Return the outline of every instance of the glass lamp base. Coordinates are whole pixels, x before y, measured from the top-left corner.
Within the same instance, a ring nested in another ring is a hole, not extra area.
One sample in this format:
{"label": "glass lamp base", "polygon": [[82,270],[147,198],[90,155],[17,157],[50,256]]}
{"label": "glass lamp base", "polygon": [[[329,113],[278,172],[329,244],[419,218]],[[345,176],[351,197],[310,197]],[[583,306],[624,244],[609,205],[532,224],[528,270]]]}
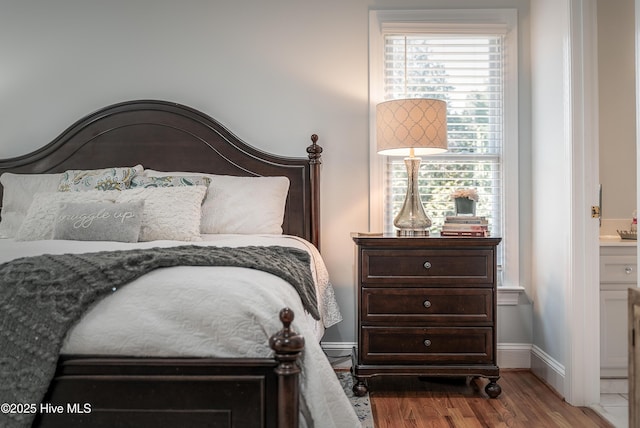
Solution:
{"label": "glass lamp base", "polygon": [[432,223],[425,211],[420,197],[418,183],[418,175],[420,163],[420,158],[412,157],[404,159],[405,165],[407,169],[407,191],[403,205],[401,209],[394,220],[394,225],[397,229],[397,236],[429,236],[429,229]]}

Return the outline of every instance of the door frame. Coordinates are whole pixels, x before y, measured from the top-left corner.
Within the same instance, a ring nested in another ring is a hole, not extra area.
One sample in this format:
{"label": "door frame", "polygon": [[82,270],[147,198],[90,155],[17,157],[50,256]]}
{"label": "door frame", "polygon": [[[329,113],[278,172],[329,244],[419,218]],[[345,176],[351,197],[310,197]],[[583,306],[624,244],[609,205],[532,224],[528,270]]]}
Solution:
{"label": "door frame", "polygon": [[570,230],[571,235],[569,276],[565,295],[566,311],[565,384],[564,394],[566,401],[575,406],[590,406],[600,403],[600,325],[599,302],[599,219],[591,217],[591,207],[599,205],[599,173],[597,39],[597,0],[568,0],[569,34],[565,68],[570,94],[567,103],[568,135],[570,147],[571,188],[570,217],[571,221]]}

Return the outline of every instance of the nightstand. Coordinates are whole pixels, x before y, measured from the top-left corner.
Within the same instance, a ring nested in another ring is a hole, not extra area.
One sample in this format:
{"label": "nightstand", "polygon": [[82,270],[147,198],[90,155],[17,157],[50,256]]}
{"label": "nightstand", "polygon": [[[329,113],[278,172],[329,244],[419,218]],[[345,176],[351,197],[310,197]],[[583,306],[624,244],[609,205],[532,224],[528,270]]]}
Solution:
{"label": "nightstand", "polygon": [[499,369],[496,362],[496,286],[497,281],[496,250],[501,238],[433,237],[405,237],[352,234],[357,247],[358,285],[357,297],[358,333],[357,345],[353,351],[352,372],[356,379],[353,390],[356,395],[363,395],[368,391],[367,380],[373,376],[390,375],[471,377],[486,377],[489,381],[484,390],[492,399],[500,395],[501,387],[496,383],[499,378]]}

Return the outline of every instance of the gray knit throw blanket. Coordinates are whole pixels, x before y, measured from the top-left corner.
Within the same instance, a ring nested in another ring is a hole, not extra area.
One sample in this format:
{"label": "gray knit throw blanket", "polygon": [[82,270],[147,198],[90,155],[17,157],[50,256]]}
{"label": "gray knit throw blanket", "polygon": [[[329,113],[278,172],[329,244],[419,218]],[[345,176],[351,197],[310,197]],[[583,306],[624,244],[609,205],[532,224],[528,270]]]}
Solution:
{"label": "gray knit throw blanket", "polygon": [[[58,356],[67,332],[92,304],[133,280],[157,268],[177,266],[233,266],[257,269],[277,275],[292,284],[298,292],[305,308],[314,318],[319,319],[315,289],[310,268],[310,256],[304,251],[286,247],[260,247],[256,246],[233,248],[181,246],[169,248],[159,248],[123,251],[110,251],[80,254],[46,255],[17,259],[0,265],[0,403],[35,404],[39,406],[55,373]],[[0,413],[0,428],[29,427],[36,415],[30,413],[6,413]]]}

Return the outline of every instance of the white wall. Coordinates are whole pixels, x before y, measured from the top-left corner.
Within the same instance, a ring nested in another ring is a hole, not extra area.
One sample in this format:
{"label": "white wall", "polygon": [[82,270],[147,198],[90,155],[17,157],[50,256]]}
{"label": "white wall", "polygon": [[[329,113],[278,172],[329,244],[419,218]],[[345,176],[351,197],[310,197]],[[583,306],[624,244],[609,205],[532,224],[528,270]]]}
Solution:
{"label": "white wall", "polygon": [[[565,287],[568,272],[569,236],[568,226],[570,170],[569,148],[567,140],[569,121],[566,100],[569,82],[565,74],[568,32],[567,0],[535,0],[531,6],[531,24],[532,43],[531,47],[532,103],[532,214],[534,221],[532,227],[532,275],[534,308],[533,315],[533,344],[561,365],[565,363],[564,335],[565,331]],[[546,380],[550,377],[544,373],[538,373]],[[542,370],[546,367],[542,366],[533,370]]]}
{"label": "white wall", "polygon": [[[355,341],[353,244],[348,234],[368,229],[368,10],[374,8],[447,8],[516,7],[519,12],[521,135],[522,234],[521,266],[523,283],[530,283],[529,235],[529,91],[528,56],[529,0],[269,0],[111,0],[57,0],[53,1],[3,0],[0,4],[0,158],[25,154],[45,144],[86,113],[119,101],[144,98],[162,99],[190,105],[214,117],[251,144],[268,151],[290,156],[304,156],[311,133],[318,133],[325,151],[322,175],[322,248],[346,321],[328,331],[326,341]],[[525,343],[531,340],[529,307],[526,302],[522,312],[516,307],[499,313],[499,339],[504,330],[509,341]],[[549,300],[551,311],[557,305]],[[543,296],[543,302],[554,296]]]}

